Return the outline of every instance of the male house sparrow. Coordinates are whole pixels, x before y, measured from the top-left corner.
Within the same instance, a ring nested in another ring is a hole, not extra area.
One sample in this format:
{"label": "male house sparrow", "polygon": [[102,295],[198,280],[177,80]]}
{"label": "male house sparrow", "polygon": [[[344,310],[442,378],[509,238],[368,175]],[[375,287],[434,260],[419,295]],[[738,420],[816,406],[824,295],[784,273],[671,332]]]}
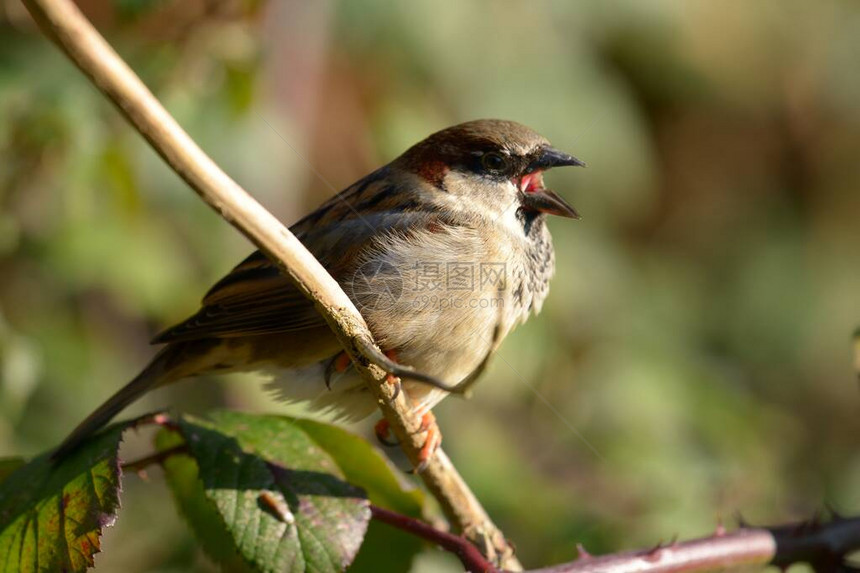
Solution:
{"label": "male house sparrow", "polygon": [[[547,213],[576,219],[577,212],[554,192],[543,187],[542,172],[555,166],[583,166],[580,160],[552,148],[547,140],[523,124],[499,120],[476,120],[444,129],[416,144],[395,160],[358,181],[291,226],[291,230],[339,283],[361,311],[376,341],[391,359],[453,387],[469,386],[505,336],[517,325],[541,309],[554,268],[554,252],[545,220]],[[362,419],[376,410],[375,402],[313,303],[300,293],[265,255],[257,250],[211,288],[194,316],[156,336],[152,343],[167,343],[141,373],[84,420],[61,445],[54,457],[63,456],[145,392],[187,377],[214,372],[261,370],[274,374],[271,384],[288,401],[308,401],[316,409],[333,410],[345,419]],[[423,416],[449,392],[430,384],[405,379],[401,388]],[[421,457],[426,461],[440,441],[428,431]]]}

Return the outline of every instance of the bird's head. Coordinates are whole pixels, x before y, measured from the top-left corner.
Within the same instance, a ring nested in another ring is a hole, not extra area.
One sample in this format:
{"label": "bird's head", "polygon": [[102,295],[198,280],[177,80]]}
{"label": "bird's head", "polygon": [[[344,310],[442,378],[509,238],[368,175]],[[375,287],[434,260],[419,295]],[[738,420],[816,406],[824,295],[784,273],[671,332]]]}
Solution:
{"label": "bird's head", "polygon": [[584,166],[583,162],[570,155],[554,149],[545,138],[530,128],[512,121],[485,119],[459,124],[435,133],[406,151],[397,162],[426,181],[440,192],[475,203],[481,208],[493,213],[521,211],[534,214],[545,213],[571,218],[579,218],[576,210],[557,194],[544,186],[543,173],[553,167],[566,166]]}

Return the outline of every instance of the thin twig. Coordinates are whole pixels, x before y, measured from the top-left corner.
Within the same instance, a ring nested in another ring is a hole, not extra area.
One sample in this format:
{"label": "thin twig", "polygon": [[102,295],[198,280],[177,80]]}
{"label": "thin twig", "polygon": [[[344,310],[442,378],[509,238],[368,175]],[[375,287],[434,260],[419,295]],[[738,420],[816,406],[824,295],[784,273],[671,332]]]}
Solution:
{"label": "thin twig", "polygon": [[716,533],[709,537],[657,546],[651,549],[600,556],[593,556],[583,551],[577,561],[531,571],[531,573],[667,573],[703,571],[759,565],[775,565],[784,569],[795,563],[808,563],[819,573],[860,571],[844,562],[846,555],[860,548],[860,518],[845,519],[836,516],[828,523],[822,523],[816,519],[795,524],[766,528],[743,527],[729,534],[719,526]]}
{"label": "thin twig", "polygon": [[424,522],[371,504],[370,506],[372,518],[385,523],[433,543],[450,552],[458,557],[466,570],[471,573],[494,573],[498,571],[466,538],[441,531]]}
{"label": "thin twig", "polygon": [[[115,105],[171,167],[207,203],[262,250],[298,288],[304,295],[312,299],[365,380],[409,459],[417,467],[422,444],[421,421],[413,412],[405,396],[394,397],[394,385],[384,384],[385,372],[373,363],[379,352],[361,315],[339,285],[291,232],[215,164],[192,140],[70,0],[24,0],[25,5],[41,28]],[[509,569],[521,569],[503,535],[489,517],[444,453],[440,449],[420,475],[450,520],[492,560]]]}
{"label": "thin twig", "polygon": [[187,444],[182,443],[164,450],[158,451],[152,454],[131,462],[123,463],[121,467],[124,473],[136,473],[141,471],[154,464],[160,464],[173,455],[183,454],[188,452]]}

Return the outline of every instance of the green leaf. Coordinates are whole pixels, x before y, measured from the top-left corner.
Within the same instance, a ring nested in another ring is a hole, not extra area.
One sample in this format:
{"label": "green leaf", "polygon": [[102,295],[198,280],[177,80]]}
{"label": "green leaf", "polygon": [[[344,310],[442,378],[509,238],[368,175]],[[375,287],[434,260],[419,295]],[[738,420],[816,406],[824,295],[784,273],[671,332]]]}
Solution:
{"label": "green leaf", "polygon": [[[349,483],[362,487],[373,504],[417,518],[421,518],[425,500],[424,493],[402,478],[393,468],[385,455],[361,437],[335,426],[310,420],[276,417],[275,420],[286,420],[295,424],[311,437],[313,441],[331,456]],[[165,465],[166,475],[180,511],[189,523],[207,553],[227,570],[239,570],[241,566],[235,559],[237,555],[232,540],[214,508],[208,501],[200,483],[196,464],[188,456],[172,456]],[[403,569],[422,548],[421,540],[382,524],[371,523],[360,551],[349,571],[378,571],[384,562],[390,570]],[[167,449],[182,443],[179,435],[164,429],[158,436],[158,449]]]}
{"label": "green leaf", "polygon": [[362,488],[366,491],[371,503],[411,517],[421,518],[426,496],[422,491],[404,480],[397,474],[384,454],[361,437],[336,426],[305,419],[292,420],[332,457],[349,482]]}
{"label": "green leaf", "polygon": [[[361,486],[367,493],[372,504],[415,518],[422,518],[425,502],[424,492],[406,481],[393,469],[387,457],[378,449],[359,436],[335,426],[305,419],[297,419],[296,423],[334,459],[350,483]],[[424,545],[420,539],[382,523],[371,522],[360,552],[349,569],[350,573],[405,570],[414,557],[421,551]]]}
{"label": "green leaf", "polygon": [[[215,506],[206,496],[199,474],[197,464],[188,454],[177,454],[167,458],[163,463],[166,480],[173,494],[174,499],[181,514],[189,524],[204,551],[215,561],[221,564],[224,571],[237,572],[253,571],[236,549],[232,538]],[[185,443],[181,435],[167,428],[163,428],[156,436],[156,445],[160,452]]]}
{"label": "green leaf", "polygon": [[[337,464],[298,424],[288,418],[259,416],[230,412],[221,412],[212,416],[211,422],[185,417],[180,420],[179,429],[187,444],[191,456],[197,462],[205,496],[213,503],[239,553],[258,570],[284,572],[323,571],[342,571],[352,562],[363,540],[370,517],[369,503],[360,489],[346,482]],[[190,472],[188,468],[166,464],[171,485],[180,479],[179,471]],[[202,516],[200,511],[183,511],[191,519]],[[188,483],[187,474],[181,483]]]}
{"label": "green leaf", "polygon": [[118,453],[122,433],[133,421],[110,427],[58,464],[52,463],[47,452],[12,471],[0,485],[0,572],[84,571],[93,564],[93,555],[100,550],[100,537],[103,527],[113,524],[119,506],[120,472]]}
{"label": "green leaf", "polygon": [[411,569],[410,565],[415,557],[427,545],[420,538],[381,522],[372,519],[359,554],[348,569],[349,573],[377,573],[381,571],[407,571]]}

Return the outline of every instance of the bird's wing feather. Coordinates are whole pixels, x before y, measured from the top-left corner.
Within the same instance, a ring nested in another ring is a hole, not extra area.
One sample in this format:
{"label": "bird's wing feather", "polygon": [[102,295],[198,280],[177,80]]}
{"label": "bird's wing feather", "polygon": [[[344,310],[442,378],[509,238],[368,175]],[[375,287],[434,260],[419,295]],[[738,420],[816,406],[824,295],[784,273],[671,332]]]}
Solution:
{"label": "bird's wing feather", "polygon": [[210,289],[204,298],[201,309],[194,315],[161,333],[152,340],[154,344],[213,337],[231,337],[291,331],[320,325],[324,322],[311,303],[287,278],[280,274],[276,266],[260,251],[256,251]]}
{"label": "bird's wing feather", "polygon": [[[222,338],[295,331],[321,326],[325,321],[316,311],[312,302],[297,289],[261,251],[255,251],[210,289],[202,301],[202,307],[195,315],[157,335],[151,342],[164,343],[213,337]],[[388,205],[397,190],[384,179],[384,168],[359,181],[294,225],[291,229],[341,284],[355,270],[349,263],[359,258],[348,254],[365,248],[375,236],[402,226],[411,218],[392,213]]]}

